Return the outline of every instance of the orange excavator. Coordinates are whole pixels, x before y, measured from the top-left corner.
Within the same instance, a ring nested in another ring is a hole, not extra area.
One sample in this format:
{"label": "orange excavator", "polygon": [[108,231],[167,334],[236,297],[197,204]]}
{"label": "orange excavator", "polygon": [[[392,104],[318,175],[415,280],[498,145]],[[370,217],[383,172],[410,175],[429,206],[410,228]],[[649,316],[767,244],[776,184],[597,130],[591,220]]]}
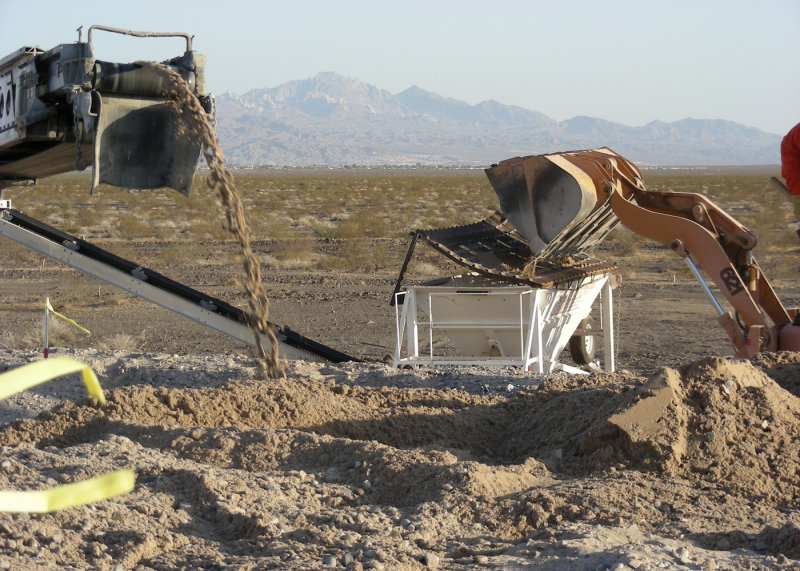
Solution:
{"label": "orange excavator", "polygon": [[[747,358],[763,351],[800,351],[800,310],[785,308],[753,256],[756,237],[744,226],[703,195],[692,193],[646,190],[640,170],[635,165],[608,148],[512,158],[491,166],[486,173],[499,199],[502,213],[528,244],[534,262],[581,259],[620,222],[635,233],[663,244],[683,258],[706,292],[718,315],[718,320],[733,344],[736,357]],[[733,308],[737,317],[724,309],[700,272],[701,267]]]}

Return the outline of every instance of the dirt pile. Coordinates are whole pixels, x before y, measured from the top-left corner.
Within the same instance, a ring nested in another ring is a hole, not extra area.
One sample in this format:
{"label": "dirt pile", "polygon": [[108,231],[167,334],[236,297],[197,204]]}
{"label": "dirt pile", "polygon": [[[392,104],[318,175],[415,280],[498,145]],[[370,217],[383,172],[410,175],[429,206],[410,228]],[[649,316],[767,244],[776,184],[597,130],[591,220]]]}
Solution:
{"label": "dirt pile", "polygon": [[727,484],[731,491],[792,503],[794,497],[780,492],[786,483],[796,486],[798,481],[790,477],[800,469],[796,442],[800,429],[800,401],[780,384],[793,388],[800,375],[800,363],[785,360],[780,366],[769,367],[767,357],[760,357],[761,365],[709,357],[686,367],[679,373],[669,368],[651,378],[635,395],[634,401],[612,416],[593,434],[580,443],[584,453],[613,455],[632,464],[653,465],[670,474]]}
{"label": "dirt pile", "polygon": [[678,370],[667,369],[647,380],[629,375],[604,373],[582,377],[552,376],[533,388],[500,371],[470,370],[487,385],[516,386],[514,391],[495,395],[456,389],[463,384],[464,371],[442,371],[435,380],[441,388],[400,388],[391,385],[417,378],[421,386],[432,381],[431,374],[401,372],[376,365],[290,363],[287,380],[260,381],[239,376],[210,387],[174,388],[151,386],[144,363],[140,372],[125,371],[134,384],[107,391],[108,407],[100,408],[85,399],[0,427],[0,485],[7,489],[37,488],[90,477],[121,467],[135,468],[137,489],[124,497],[48,515],[0,514],[0,564],[148,569],[233,566],[237,568],[459,568],[476,564],[507,568],[538,566],[542,568],[615,566],[692,568],[792,566],[800,557],[797,504],[799,461],[800,408],[792,386],[800,374],[799,355],[777,355],[743,363],[709,357]]}

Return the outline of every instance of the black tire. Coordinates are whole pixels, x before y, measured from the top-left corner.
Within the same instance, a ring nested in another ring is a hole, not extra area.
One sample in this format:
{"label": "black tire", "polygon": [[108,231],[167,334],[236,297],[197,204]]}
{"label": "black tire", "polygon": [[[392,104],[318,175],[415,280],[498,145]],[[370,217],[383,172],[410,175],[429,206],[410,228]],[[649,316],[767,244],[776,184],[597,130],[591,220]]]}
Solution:
{"label": "black tire", "polygon": [[[569,341],[569,348],[571,356],[574,362],[579,365],[587,365],[593,362],[596,353],[597,345],[597,337],[594,335],[573,335]],[[580,322],[578,329],[590,330],[594,328],[591,315]]]}

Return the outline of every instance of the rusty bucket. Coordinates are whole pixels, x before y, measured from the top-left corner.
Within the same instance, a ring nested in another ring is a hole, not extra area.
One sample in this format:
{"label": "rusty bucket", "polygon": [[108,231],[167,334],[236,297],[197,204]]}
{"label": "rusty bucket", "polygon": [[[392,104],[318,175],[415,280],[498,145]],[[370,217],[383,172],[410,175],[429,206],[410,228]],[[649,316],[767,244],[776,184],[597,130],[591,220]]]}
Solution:
{"label": "rusty bucket", "polygon": [[601,241],[618,222],[608,200],[610,194],[607,190],[617,176],[625,176],[635,187],[644,189],[641,173],[635,165],[608,148],[512,158],[498,163],[485,171],[499,199],[501,211],[528,243],[530,249],[536,259],[553,259],[584,254]]}

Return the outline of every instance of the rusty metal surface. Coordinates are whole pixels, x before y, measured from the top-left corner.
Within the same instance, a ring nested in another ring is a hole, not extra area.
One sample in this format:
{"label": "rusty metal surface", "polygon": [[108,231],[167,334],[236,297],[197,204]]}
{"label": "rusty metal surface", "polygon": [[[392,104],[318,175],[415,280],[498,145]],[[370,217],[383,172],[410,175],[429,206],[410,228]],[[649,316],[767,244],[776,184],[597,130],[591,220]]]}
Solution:
{"label": "rusty metal surface", "polygon": [[416,231],[413,235],[458,264],[479,273],[501,281],[528,285],[539,288],[551,287],[603,273],[609,273],[617,270],[614,264],[588,256],[570,260],[569,264],[554,261],[537,263],[534,272],[528,265],[531,260],[531,254],[527,244],[501,215],[495,214],[477,223],[438,230]]}
{"label": "rusty metal surface", "polygon": [[594,150],[576,151],[507,159],[485,170],[486,174],[500,201],[501,210],[527,242],[534,257],[539,263],[571,256],[584,255],[603,240],[618,222],[608,200],[610,187],[619,176],[629,181],[631,188],[644,188],[639,170],[622,156],[607,148]]}

